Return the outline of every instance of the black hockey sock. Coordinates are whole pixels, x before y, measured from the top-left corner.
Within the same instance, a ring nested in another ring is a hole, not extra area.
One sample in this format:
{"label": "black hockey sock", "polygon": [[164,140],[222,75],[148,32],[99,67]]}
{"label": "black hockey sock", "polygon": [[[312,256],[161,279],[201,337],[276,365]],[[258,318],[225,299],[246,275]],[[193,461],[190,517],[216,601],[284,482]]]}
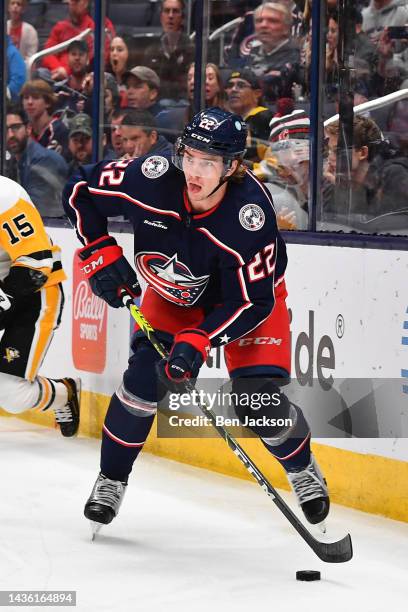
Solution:
{"label": "black hockey sock", "polygon": [[141,450],[153,423],[155,415],[144,417],[138,417],[126,410],[115,394],[112,397],[105,419],[102,435],[101,460],[101,472],[107,477],[113,480],[119,480],[126,483],[132,468],[133,464]]}

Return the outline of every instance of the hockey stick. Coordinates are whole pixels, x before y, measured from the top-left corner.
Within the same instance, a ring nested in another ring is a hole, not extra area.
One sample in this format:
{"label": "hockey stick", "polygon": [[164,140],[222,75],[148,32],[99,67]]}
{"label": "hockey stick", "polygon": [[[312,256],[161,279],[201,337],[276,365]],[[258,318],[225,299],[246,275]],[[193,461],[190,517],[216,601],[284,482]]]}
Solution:
{"label": "hockey stick", "polygon": [[[199,406],[201,410],[210,420],[213,426],[261,487],[265,491],[303,539],[312,549],[321,560],[330,563],[342,563],[350,560],[353,554],[351,537],[348,533],[344,538],[336,542],[326,543],[316,540],[309,531],[292,511],[270,483],[251,460],[244,450],[226,430],[223,426],[217,424],[215,413],[204,404],[200,403]],[[124,289],[121,294],[122,302],[129,310],[132,316],[161,357],[166,358],[168,353],[155,334],[155,331],[137,306],[133,303],[133,299]],[[192,383],[187,382],[185,386],[188,392],[195,391]]]}

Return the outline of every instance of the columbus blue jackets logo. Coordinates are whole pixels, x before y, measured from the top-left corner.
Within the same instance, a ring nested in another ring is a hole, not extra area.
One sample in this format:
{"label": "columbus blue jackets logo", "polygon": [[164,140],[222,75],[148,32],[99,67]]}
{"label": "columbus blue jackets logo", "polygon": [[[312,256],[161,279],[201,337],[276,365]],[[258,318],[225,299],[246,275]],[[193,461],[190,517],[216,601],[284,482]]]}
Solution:
{"label": "columbus blue jackets logo", "polygon": [[242,207],[239,212],[239,220],[242,226],[246,229],[250,231],[256,231],[262,228],[265,222],[265,215],[262,209],[259,205],[250,203]]}
{"label": "columbus blue jackets logo", "polygon": [[169,301],[181,306],[191,306],[197,301],[204,291],[209,281],[209,275],[199,277],[195,277],[187,266],[178,260],[176,254],[170,257],[161,253],[155,252],[141,252],[135,255],[135,262],[136,268],[147,283],[160,295]]}
{"label": "columbus blue jackets logo", "polygon": [[168,170],[169,166],[169,162],[165,157],[159,156],[149,156],[143,163],[141,167],[142,172],[144,176],[148,178],[153,179],[157,178],[161,176]]}

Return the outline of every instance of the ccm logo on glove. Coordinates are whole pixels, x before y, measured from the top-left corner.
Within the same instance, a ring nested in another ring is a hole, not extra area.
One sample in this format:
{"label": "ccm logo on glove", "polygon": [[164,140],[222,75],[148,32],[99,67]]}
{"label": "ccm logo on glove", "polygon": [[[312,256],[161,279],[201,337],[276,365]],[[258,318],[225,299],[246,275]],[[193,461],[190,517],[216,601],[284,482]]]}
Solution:
{"label": "ccm logo on glove", "polygon": [[135,272],[126,259],[120,246],[118,246],[114,238],[108,235],[100,238],[82,248],[77,251],[78,256],[82,261],[80,268],[88,280],[94,294],[103,299],[112,307],[118,308],[123,306],[122,300],[120,296],[121,290],[125,289],[127,293],[133,297],[137,297],[142,293]]}

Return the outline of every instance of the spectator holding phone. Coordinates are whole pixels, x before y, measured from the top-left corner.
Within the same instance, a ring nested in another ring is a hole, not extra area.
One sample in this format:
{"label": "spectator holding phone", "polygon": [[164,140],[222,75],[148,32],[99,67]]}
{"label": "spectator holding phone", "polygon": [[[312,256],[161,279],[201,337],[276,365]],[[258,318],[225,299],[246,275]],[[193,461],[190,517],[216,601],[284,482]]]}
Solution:
{"label": "spectator holding phone", "polygon": [[377,43],[383,29],[395,26],[405,26],[408,22],[408,6],[406,0],[371,0],[369,6],[362,10],[363,20],[362,30],[367,34]]}

